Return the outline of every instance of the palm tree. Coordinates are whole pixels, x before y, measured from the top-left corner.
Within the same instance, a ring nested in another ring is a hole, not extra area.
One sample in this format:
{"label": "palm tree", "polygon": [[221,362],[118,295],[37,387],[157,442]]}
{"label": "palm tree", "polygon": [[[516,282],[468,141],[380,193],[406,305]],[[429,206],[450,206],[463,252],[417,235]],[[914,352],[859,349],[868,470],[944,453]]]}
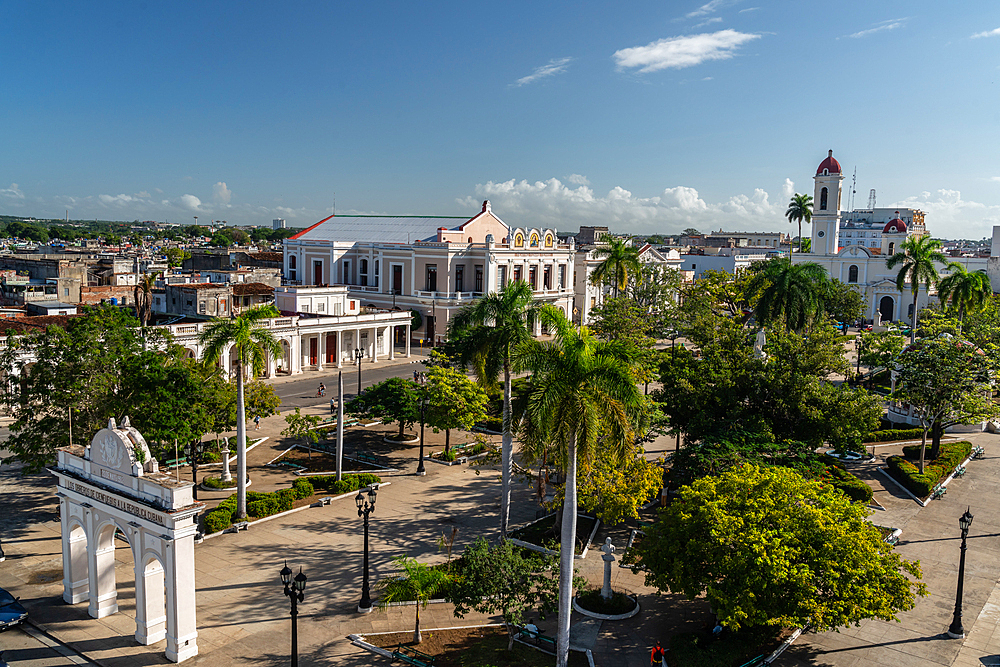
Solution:
{"label": "palm tree", "polygon": [[134,295],[137,315],[140,321],[142,327],[147,326],[151,315],[151,295],[154,284],[159,272],[153,272],[140,278],[134,289]]}
{"label": "palm tree", "polygon": [[796,193],[791,199],[785,214],[790,223],[798,222],[799,253],[803,252],[802,225],[803,220],[808,223],[811,222],[813,199],[810,195]]}
{"label": "palm tree", "polygon": [[379,601],[380,608],[385,608],[389,603],[415,601],[416,615],[413,642],[419,644],[422,640],[420,629],[420,613],[421,607],[425,608],[430,600],[436,597],[442,597],[450,578],[449,574],[442,570],[433,568],[408,557],[393,558],[393,563],[402,571],[400,576],[393,576],[380,579],[375,587],[381,593]]}
{"label": "palm tree", "polygon": [[279,357],[282,353],[281,345],[269,330],[260,326],[262,320],[280,316],[273,304],[264,304],[245,310],[240,315],[230,319],[216,318],[206,325],[199,337],[199,343],[204,346],[203,359],[209,363],[218,363],[223,352],[233,345],[237,353],[234,370],[237,378],[237,462],[238,472],[237,519],[246,519],[246,424],[244,394],[244,381],[247,368],[256,377],[263,372],[268,356]]}
{"label": "palm tree", "polygon": [[982,309],[992,294],[992,289],[988,274],[982,269],[969,273],[965,267],[953,262],[950,275],[942,278],[938,284],[938,297],[942,304],[946,306],[950,300],[952,306],[957,308],[960,324],[964,319],[965,312],[975,312]]}
{"label": "palm tree", "polygon": [[592,336],[586,327],[578,329],[554,306],[543,306],[541,318],[555,333],[553,341],[529,341],[518,349],[515,367],[519,370],[530,370],[534,373],[525,410],[525,420],[538,425],[556,447],[566,476],[561,525],[557,652],[557,666],[566,667],[568,656],[577,513],[577,469],[578,457],[585,466],[594,454],[600,439],[608,437],[622,454],[636,437],[633,426],[646,404],[636,384],[636,377],[628,350],[618,343],[602,341]]}
{"label": "palm tree", "polygon": [[755,274],[747,283],[747,294],[757,298],[754,314],[760,324],[780,323],[790,330],[800,332],[824,312],[824,296],[827,291],[828,276],[825,269],[819,264],[812,262],[792,264],[781,261],[771,261],[764,270]]}
{"label": "palm tree", "polygon": [[941,250],[941,242],[926,236],[911,236],[900,244],[899,251],[888,259],[886,265],[889,270],[900,266],[896,279],[896,287],[903,294],[905,287],[909,281],[912,298],[911,343],[915,341],[918,318],[917,303],[920,285],[922,282],[928,291],[937,283],[939,276],[935,263],[939,263],[951,268],[958,266],[950,262]]}
{"label": "palm tree", "polygon": [[534,299],[532,289],[526,282],[516,280],[499,291],[488,294],[461,310],[450,322],[449,338],[455,342],[463,365],[471,365],[480,385],[488,389],[497,386],[499,375],[503,374],[503,389],[502,484],[500,521],[501,537],[505,537],[508,530],[512,466],[511,389],[513,355],[518,346],[533,339],[528,324],[530,318],[537,312],[539,305]]}
{"label": "palm tree", "polygon": [[601,284],[609,281],[613,283],[615,299],[619,296],[619,291],[627,288],[630,277],[640,277],[641,263],[637,249],[626,239],[621,239],[605,234],[601,239],[608,245],[597,248],[594,252],[594,256],[606,258],[594,270],[591,275],[591,281],[595,284]]}

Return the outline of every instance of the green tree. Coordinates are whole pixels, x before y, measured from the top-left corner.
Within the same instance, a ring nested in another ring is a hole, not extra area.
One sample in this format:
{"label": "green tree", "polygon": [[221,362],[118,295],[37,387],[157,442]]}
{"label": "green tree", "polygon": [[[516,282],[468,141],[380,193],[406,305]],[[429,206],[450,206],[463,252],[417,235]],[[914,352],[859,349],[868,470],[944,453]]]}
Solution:
{"label": "green tree", "polygon": [[544,306],[539,313],[542,320],[555,335],[552,342],[528,341],[518,348],[516,369],[534,372],[525,412],[527,419],[541,428],[559,451],[566,477],[561,529],[559,623],[557,646],[557,666],[564,667],[568,662],[570,607],[572,592],[573,557],[576,538],[577,478],[578,457],[587,466],[597,450],[598,441],[603,437],[618,445],[619,458],[631,450],[627,447],[635,441],[634,427],[646,405],[635,384],[636,380],[631,359],[625,346],[598,340],[586,328],[576,329],[556,307]]}
{"label": "green tree", "polygon": [[[275,392],[273,385],[267,384],[259,379],[255,378],[244,385],[244,398],[245,416],[248,422],[258,417],[262,419],[279,413],[280,399]],[[231,404],[234,420],[236,413],[236,402],[234,399]],[[235,399],[235,392],[228,392]]]}
{"label": "green tree", "polygon": [[203,357],[208,364],[217,364],[224,354],[235,348],[236,356],[233,370],[237,383],[237,467],[238,471],[237,490],[237,519],[246,519],[246,454],[245,377],[249,371],[250,377],[257,377],[263,372],[268,358],[280,358],[283,353],[281,346],[271,331],[263,326],[263,320],[280,316],[278,310],[270,304],[249,308],[234,318],[215,318],[207,324],[198,339],[204,350]]}
{"label": "green tree", "polygon": [[168,261],[168,265],[172,268],[180,267],[183,263],[184,260],[191,258],[191,254],[189,251],[176,247],[166,248],[165,254]]}
{"label": "green tree", "polygon": [[625,297],[607,299],[603,304],[591,311],[592,322],[589,328],[599,338],[621,344],[628,348],[639,373],[638,380],[647,383],[654,379],[657,362],[657,354],[655,348],[655,341],[650,335],[655,322],[648,311],[631,298]]}
{"label": "green tree", "polygon": [[861,347],[860,352],[860,359],[862,364],[871,369],[883,368],[891,369],[895,359],[905,346],[905,339],[895,328],[880,332],[870,332],[859,334]]}
{"label": "green tree", "polygon": [[861,318],[865,309],[865,300],[861,293],[851,286],[836,279],[830,279],[827,283],[827,293],[823,298],[824,309],[827,315],[840,322],[852,322]]}
{"label": "green tree", "polygon": [[140,322],[143,327],[147,326],[151,317],[152,311],[152,290],[159,272],[143,275],[134,289],[134,295],[136,307],[136,311]]}
{"label": "green tree", "polygon": [[446,438],[445,451],[450,450],[450,430],[459,428],[469,430],[477,423],[487,419],[488,398],[486,392],[463,373],[455,369],[437,365],[430,368],[426,388],[427,404],[426,421],[437,433],[440,429],[445,430]]}
{"label": "green tree", "polygon": [[604,245],[599,246],[592,252],[595,257],[604,259],[592,272],[590,278],[592,283],[596,285],[611,284],[613,288],[613,294],[615,298],[619,297],[619,292],[627,289],[630,277],[640,275],[641,263],[638,253],[638,249],[631,244],[631,240],[618,238],[605,234],[602,238]]}
{"label": "green tree", "polygon": [[680,593],[692,599],[704,594],[714,609],[721,624],[732,629],[765,625],[791,627],[808,625],[820,630],[858,624],[865,619],[897,620],[897,613],[914,608],[916,596],[927,595],[917,562],[902,560],[882,538],[880,531],[865,519],[871,511],[821,482],[804,480],[799,473],[786,468],[745,465],[719,475],[703,478],[680,490],[680,498],[664,510],[637,549],[630,551],[622,561],[645,568],[646,584],[665,592]]}
{"label": "green tree", "polygon": [[[72,414],[73,442],[85,443],[113,417],[120,422],[126,417],[143,433],[156,455],[175,438],[185,443],[198,438],[211,428],[210,416],[201,406],[212,393],[198,364],[184,359],[181,348],[171,344],[169,335],[159,331],[142,331],[137,320],[127,311],[106,305],[85,310],[85,317],[71,318],[64,327],[55,326],[25,334],[9,334],[0,358],[0,367],[12,380],[2,397],[13,418],[6,447],[24,463],[26,472],[36,472],[55,461],[55,450],[70,443],[70,410]],[[25,356],[23,350],[31,350],[33,359]]]}
{"label": "green tree", "polygon": [[942,264],[950,268],[954,266],[941,251],[941,242],[926,236],[911,236],[901,243],[897,252],[888,259],[886,265],[889,270],[899,266],[896,278],[896,287],[903,294],[908,282],[912,296],[911,343],[915,341],[916,331],[918,323],[917,301],[921,282],[928,291],[938,282],[939,276],[936,264]]}
{"label": "green tree", "polygon": [[955,263],[951,265],[951,273],[938,282],[938,297],[943,305],[950,303],[952,307],[957,308],[959,323],[963,322],[967,311],[977,312],[983,309],[993,293],[989,277],[984,270],[970,272],[962,265]]}
{"label": "green tree", "polygon": [[932,439],[931,459],[936,459],[939,453],[941,435],[946,427],[958,424],[979,422],[994,417],[1000,412],[992,399],[991,381],[993,374],[993,362],[980,350],[971,344],[946,335],[938,339],[923,339],[909,346],[897,357],[895,366],[897,380],[893,399],[908,402],[914,408],[923,429],[919,469],[923,474],[927,436],[930,431]]}
{"label": "green tree", "polygon": [[524,281],[515,281],[465,307],[450,321],[449,338],[455,339],[459,362],[464,366],[471,365],[479,384],[487,391],[497,386],[499,377],[503,378],[503,431],[501,451],[501,485],[500,535],[505,537],[508,531],[513,451],[511,416],[511,387],[513,354],[518,347],[532,339],[528,323],[538,313],[539,304],[534,300],[532,288]]}
{"label": "green tree", "polygon": [[638,519],[639,509],[653,498],[663,485],[663,468],[646,460],[643,445],[637,442],[628,447],[625,452],[603,451],[600,449],[614,445],[609,441],[599,443],[597,453],[589,466],[582,466],[578,474],[578,494],[580,506],[593,513],[607,526],[614,526],[627,519]]}
{"label": "green tree", "polygon": [[304,444],[317,443],[319,439],[316,428],[322,421],[320,417],[315,415],[302,415],[299,407],[295,409],[294,413],[290,413],[285,416],[285,420],[288,426],[281,433],[281,435],[295,439],[302,438]]}
{"label": "green tree", "polygon": [[785,214],[790,223],[798,223],[799,252],[803,253],[802,240],[802,224],[803,220],[808,223],[811,222],[813,199],[810,195],[796,193],[792,196]]}
{"label": "green tree", "polygon": [[793,331],[800,332],[825,313],[825,299],[829,292],[829,283],[825,268],[813,262],[794,264],[778,261],[770,261],[765,270],[754,275],[747,284],[747,293],[756,299],[755,314],[757,321],[765,325],[780,324]]}
{"label": "green tree", "polygon": [[378,383],[368,388],[345,404],[345,410],[348,414],[391,422],[395,421],[399,423],[399,439],[403,440],[405,428],[416,422],[419,417],[419,408],[420,392],[418,386],[410,380],[394,377]]}
{"label": "green tree", "polygon": [[460,561],[462,569],[449,588],[446,599],[454,605],[454,615],[460,619],[470,612],[501,616],[509,636],[508,650],[512,649],[517,631],[515,627],[524,623],[525,617],[531,610],[537,610],[542,617],[556,610],[558,596],[558,577],[553,577],[550,571],[559,566],[552,557],[544,557],[527,550],[516,547],[506,539],[492,545],[481,537],[465,548]]}
{"label": "green tree", "polygon": [[379,605],[384,608],[388,603],[411,601],[416,601],[415,608],[416,612],[413,642],[419,644],[422,640],[420,628],[420,609],[426,607],[429,601],[444,594],[451,579],[446,571],[433,568],[410,557],[397,557],[392,561],[400,571],[398,575],[380,579],[374,588],[381,593]]}

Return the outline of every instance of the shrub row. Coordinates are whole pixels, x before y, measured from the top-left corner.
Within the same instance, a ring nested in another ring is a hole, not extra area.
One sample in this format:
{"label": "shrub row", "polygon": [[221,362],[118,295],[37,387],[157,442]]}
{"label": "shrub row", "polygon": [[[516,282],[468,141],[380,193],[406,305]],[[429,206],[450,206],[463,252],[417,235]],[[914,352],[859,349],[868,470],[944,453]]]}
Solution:
{"label": "shrub row", "polygon": [[[250,518],[261,518],[292,509],[295,500],[311,497],[317,490],[329,491],[337,495],[351,492],[380,481],[378,476],[371,474],[360,474],[356,475],[345,475],[340,482],[333,477],[305,477],[296,479],[291,488],[267,493],[247,491],[247,513]],[[203,516],[203,526],[206,534],[211,534],[225,529],[232,525],[237,509],[237,500],[235,494],[225,499],[214,509]]]}
{"label": "shrub row", "polygon": [[865,442],[884,442],[900,440],[908,440],[921,438],[923,434],[923,429],[919,428],[911,428],[909,429],[889,429],[877,431],[869,434],[866,438]]}
{"label": "shrub row", "polygon": [[223,482],[220,477],[206,476],[201,482],[204,486],[215,489],[227,489],[236,486],[237,482],[236,477],[226,482]]}
{"label": "shrub row", "polygon": [[[934,487],[958,465],[968,457],[971,452],[972,444],[966,441],[942,444],[938,458],[932,461],[925,461],[924,473],[922,475],[916,466],[902,456],[892,456],[887,461],[890,472],[903,486],[916,496],[922,498],[930,495]],[[913,447],[904,447],[904,454],[912,454]],[[916,456],[919,457],[920,446],[916,446]]]}
{"label": "shrub row", "polygon": [[838,466],[829,466],[827,470],[829,477],[828,482],[833,486],[847,495],[853,501],[858,502],[869,503],[872,499],[873,495],[872,488],[866,483],[854,475]]}

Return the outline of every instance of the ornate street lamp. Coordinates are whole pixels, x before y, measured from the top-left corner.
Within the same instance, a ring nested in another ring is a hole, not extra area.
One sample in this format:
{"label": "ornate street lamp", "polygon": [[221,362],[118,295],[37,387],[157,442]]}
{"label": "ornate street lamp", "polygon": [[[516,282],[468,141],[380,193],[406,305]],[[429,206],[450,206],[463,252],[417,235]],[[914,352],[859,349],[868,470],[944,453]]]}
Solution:
{"label": "ornate street lamp", "polygon": [[364,545],[363,568],[362,596],[358,606],[358,613],[370,613],[372,609],[369,584],[369,515],[374,513],[378,484],[372,484],[367,489],[367,499],[363,491],[359,491],[355,499],[358,510],[358,516],[364,518]]}
{"label": "ornate street lamp", "polygon": [[967,536],[973,520],[973,516],[969,509],[960,517],[959,522],[962,536],[960,562],[959,567],[955,609],[952,623],[947,632],[949,637],[959,639],[965,637],[964,629],[962,623],[962,603],[964,580],[964,573],[967,544]]}
{"label": "ornate street lamp", "polygon": [[293,579],[291,570],[286,563],[279,574],[284,588],[284,594],[289,597],[291,606],[290,613],[292,621],[291,638],[291,667],[297,667],[297,613],[297,603],[304,601],[304,590],[307,580],[300,566],[300,571]]}
{"label": "ornate street lamp", "polygon": [[357,394],[360,395],[362,390],[362,365],[361,361],[365,355],[365,351],[359,347],[354,350],[354,357],[356,361],[358,368],[358,385]]}
{"label": "ornate street lamp", "polygon": [[192,467],[192,479],[194,484],[193,493],[193,498],[198,501],[198,459],[200,455],[204,450],[204,445],[201,441],[190,443],[186,449],[191,461]]}
{"label": "ornate street lamp", "polygon": [[860,379],[860,354],[862,347],[861,334],[857,335],[854,340],[855,343],[857,360],[857,375]]}

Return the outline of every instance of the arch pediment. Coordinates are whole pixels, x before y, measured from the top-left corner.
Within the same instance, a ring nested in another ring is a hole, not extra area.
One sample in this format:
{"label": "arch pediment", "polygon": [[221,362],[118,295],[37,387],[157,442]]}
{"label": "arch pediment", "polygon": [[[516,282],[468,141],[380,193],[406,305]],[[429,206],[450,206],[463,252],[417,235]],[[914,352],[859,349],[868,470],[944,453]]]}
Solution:
{"label": "arch pediment", "polygon": [[866,249],[864,247],[851,245],[853,246],[843,246],[838,253],[838,256],[848,258],[860,258],[864,259],[871,258],[872,254]]}

